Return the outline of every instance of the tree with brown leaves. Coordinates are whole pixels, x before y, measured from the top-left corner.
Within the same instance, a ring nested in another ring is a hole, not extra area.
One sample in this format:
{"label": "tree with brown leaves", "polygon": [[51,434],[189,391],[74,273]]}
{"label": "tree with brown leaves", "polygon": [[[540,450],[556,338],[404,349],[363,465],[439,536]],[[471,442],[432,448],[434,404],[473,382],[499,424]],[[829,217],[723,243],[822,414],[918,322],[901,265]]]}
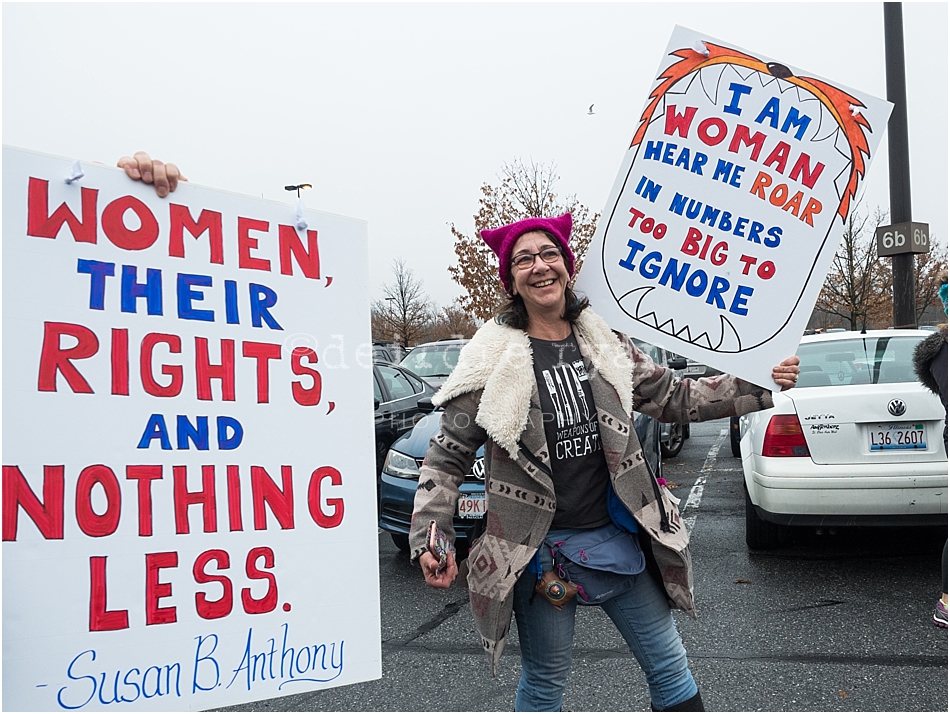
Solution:
{"label": "tree with brown leaves", "polygon": [[815,311],[838,317],[848,322],[851,330],[859,330],[865,327],[887,327],[888,315],[892,314],[890,266],[887,262],[878,258],[874,234],[876,228],[884,223],[887,215],[879,208],[872,213],[857,206],[849,215],[841,241],[815,306]]}
{"label": "tree with brown leaves", "polygon": [[431,324],[424,341],[432,341],[448,339],[472,338],[478,326],[475,321],[461,305],[459,298],[452,304],[442,308]]}
{"label": "tree with brown leaves", "polygon": [[947,248],[935,244],[933,234],[930,238],[930,253],[915,255],[915,312],[917,323],[920,324],[928,308],[936,308],[930,312],[936,315],[938,322],[947,322],[939,295],[939,290],[948,268]]}
{"label": "tree with brown leaves", "polygon": [[528,167],[519,160],[502,167],[500,184],[493,186],[487,183],[482,185],[478,212],[474,217],[475,231],[473,236],[466,235],[450,223],[450,229],[454,237],[458,265],[448,267],[453,279],[468,292],[458,299],[462,308],[469,314],[483,321],[491,320],[505,297],[498,275],[497,258],[480,237],[478,232],[532,217],[552,217],[568,212],[572,213],[573,227],[570,244],[575,256],[575,270],[579,272],[595,229],[599,214],[590,215],[589,209],[578,201],[573,194],[560,199],[553,190],[558,178],[554,163],[541,167],[533,162]]}

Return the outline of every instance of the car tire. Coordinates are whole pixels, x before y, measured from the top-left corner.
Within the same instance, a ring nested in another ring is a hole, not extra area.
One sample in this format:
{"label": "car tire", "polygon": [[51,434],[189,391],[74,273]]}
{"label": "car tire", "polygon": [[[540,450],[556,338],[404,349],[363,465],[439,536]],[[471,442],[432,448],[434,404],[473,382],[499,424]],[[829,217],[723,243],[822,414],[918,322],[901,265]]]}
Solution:
{"label": "car tire", "polygon": [[766,550],[773,549],[779,546],[782,540],[783,532],[783,526],[765,520],[759,517],[751,500],[748,490],[744,485],[746,516],[746,542],[749,549],[756,550]]}
{"label": "car tire", "polygon": [[409,538],[408,534],[394,533],[390,533],[394,545],[401,551],[406,552],[410,551]]}
{"label": "car tire", "polygon": [[683,446],[685,439],[683,425],[679,424],[670,424],[670,432],[668,440],[660,444],[662,458],[669,458],[674,457],[679,454]]}
{"label": "car tire", "polygon": [[737,458],[741,457],[738,417],[730,417],[730,443],[732,455]]}

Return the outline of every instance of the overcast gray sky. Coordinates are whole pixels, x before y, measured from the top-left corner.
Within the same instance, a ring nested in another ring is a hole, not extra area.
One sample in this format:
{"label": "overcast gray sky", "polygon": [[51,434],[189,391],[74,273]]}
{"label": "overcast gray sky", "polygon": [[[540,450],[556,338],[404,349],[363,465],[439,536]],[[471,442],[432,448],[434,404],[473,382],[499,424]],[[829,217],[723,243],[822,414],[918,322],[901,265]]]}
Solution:
{"label": "overcast gray sky", "polygon": [[[284,184],[310,182],[315,188],[304,195],[308,207],[369,221],[371,298],[379,298],[393,258],[404,257],[435,302],[446,305],[462,292],[446,273],[455,258],[448,222],[471,234],[481,184],[495,183],[502,164],[515,160],[557,163],[560,194],[572,193],[593,210],[601,212],[674,25],[678,24],[874,96],[886,99],[882,3],[325,3],[3,4],[3,143],[36,151],[113,164],[119,156],[141,149],[178,164],[192,182],[267,199],[293,201]],[[903,3],[914,220],[926,222],[944,246],[947,238],[948,78],[947,3]],[[866,202],[888,208],[886,137],[868,173]]]}

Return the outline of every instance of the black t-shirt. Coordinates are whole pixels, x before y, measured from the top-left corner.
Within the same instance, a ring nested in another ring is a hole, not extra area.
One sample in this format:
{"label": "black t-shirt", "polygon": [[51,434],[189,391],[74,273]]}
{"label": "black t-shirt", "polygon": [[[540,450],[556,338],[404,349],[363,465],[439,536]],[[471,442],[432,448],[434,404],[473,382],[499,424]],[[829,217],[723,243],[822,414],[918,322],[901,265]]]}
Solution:
{"label": "black t-shirt", "polygon": [[588,377],[576,339],[572,333],[566,340],[555,342],[531,338],[536,376],[546,437],[550,452],[553,480],[557,502],[552,528],[594,528],[610,523],[606,502],[609,474],[601,443],[595,407]]}

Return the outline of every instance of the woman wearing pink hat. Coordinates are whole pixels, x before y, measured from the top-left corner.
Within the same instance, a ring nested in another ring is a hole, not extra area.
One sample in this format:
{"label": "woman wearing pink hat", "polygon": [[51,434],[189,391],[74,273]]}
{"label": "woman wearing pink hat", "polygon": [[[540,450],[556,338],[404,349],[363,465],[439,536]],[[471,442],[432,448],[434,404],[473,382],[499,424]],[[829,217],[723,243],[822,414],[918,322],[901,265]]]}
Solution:
{"label": "woman wearing pink hat", "polygon": [[[451,553],[443,566],[428,549],[427,536],[432,520],[454,542],[452,523],[460,486],[480,447],[485,444],[487,526],[463,565],[476,624],[495,674],[514,612],[522,656],[522,672],[515,703],[517,711],[559,711],[570,668],[576,605],[598,603],[615,623],[646,674],[654,710],[700,711],[704,708],[671,614],[671,605],[695,616],[687,531],[669,494],[648,471],[633,425],[634,409],[668,422],[694,422],[742,414],[772,407],[771,392],[728,375],[680,382],[671,371],[655,364],[624,335],[614,332],[568,285],[574,273],[574,256],[568,244],[573,220],[566,214],[556,218],[530,218],[480,234],[499,259],[499,275],[509,298],[496,319],[484,325],[461,353],[459,363],[432,402],[444,408],[440,432],[432,440],[420,475],[410,536],[411,550],[430,586],[447,589],[459,573]],[[795,385],[799,360],[793,356],[774,368],[772,377],[784,390]]]}

